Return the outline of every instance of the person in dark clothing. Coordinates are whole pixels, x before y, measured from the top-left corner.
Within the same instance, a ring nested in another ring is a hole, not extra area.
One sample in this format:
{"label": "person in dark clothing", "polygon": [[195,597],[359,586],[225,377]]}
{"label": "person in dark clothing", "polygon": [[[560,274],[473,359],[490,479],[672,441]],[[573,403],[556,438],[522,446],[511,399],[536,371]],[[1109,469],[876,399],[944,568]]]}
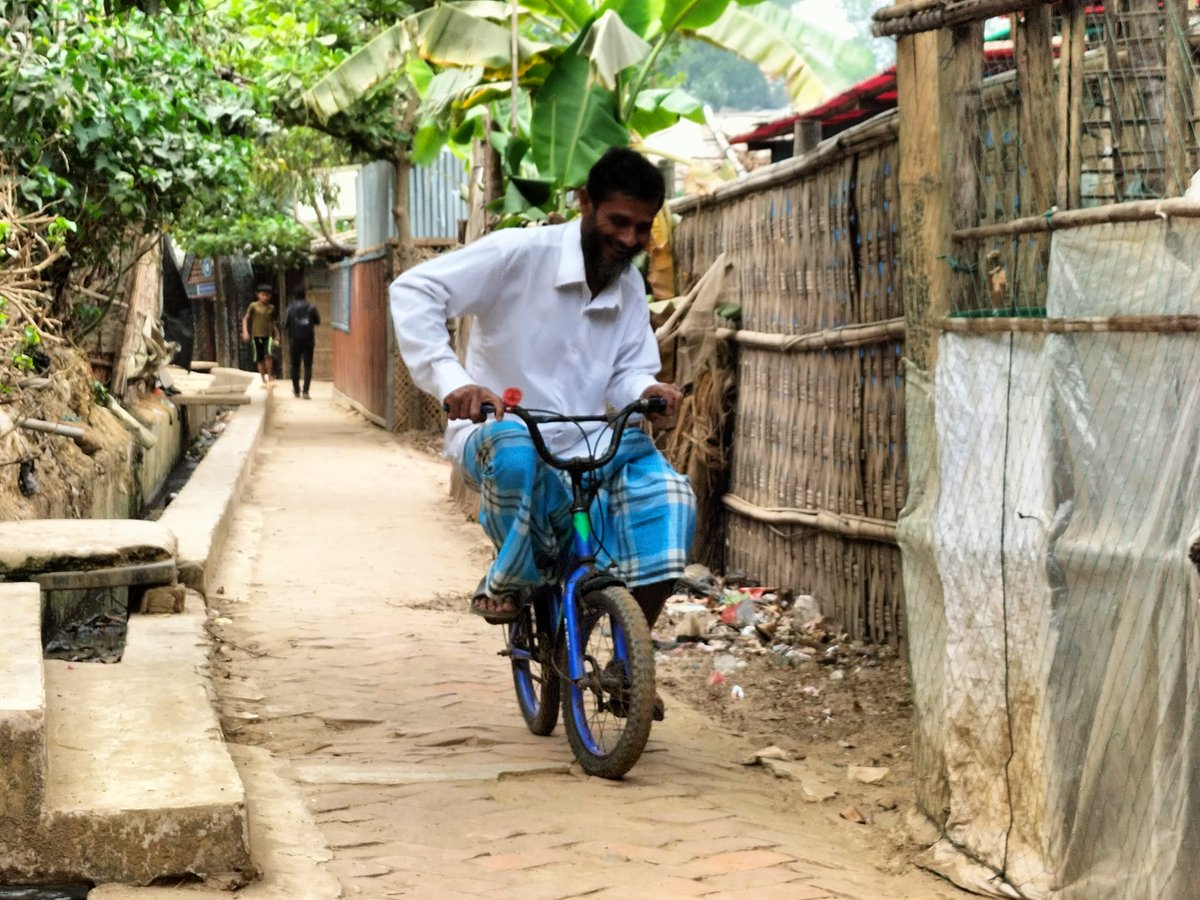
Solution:
{"label": "person in dark clothing", "polygon": [[[285,314],[284,327],[288,340],[290,363],[290,372],[294,393],[296,397],[310,398],[310,389],[315,342],[315,326],[320,324],[320,317],[317,310],[307,299],[302,289],[294,292]],[[303,385],[301,385],[301,366],[303,366]]]}

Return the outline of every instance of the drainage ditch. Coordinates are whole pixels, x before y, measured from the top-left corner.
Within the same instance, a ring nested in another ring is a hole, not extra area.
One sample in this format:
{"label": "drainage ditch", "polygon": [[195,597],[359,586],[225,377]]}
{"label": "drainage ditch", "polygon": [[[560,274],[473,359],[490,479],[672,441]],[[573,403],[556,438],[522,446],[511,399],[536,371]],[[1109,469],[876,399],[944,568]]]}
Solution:
{"label": "drainage ditch", "polygon": [[78,884],[74,885],[18,886],[7,887],[0,885],[0,900],[85,900],[94,886],[90,884]]}
{"label": "drainage ditch", "polygon": [[[139,611],[148,583],[136,584],[137,578],[130,578],[134,583],[118,584],[77,589],[54,589],[43,584],[44,608],[42,636],[44,658],[74,662],[118,663],[123,655],[130,611]],[[156,521],[182,489],[226,427],[233,412],[222,409],[211,423],[201,427],[195,440],[189,446],[153,501],[145,506],[138,518]],[[0,900],[7,900],[4,894],[0,894]]]}

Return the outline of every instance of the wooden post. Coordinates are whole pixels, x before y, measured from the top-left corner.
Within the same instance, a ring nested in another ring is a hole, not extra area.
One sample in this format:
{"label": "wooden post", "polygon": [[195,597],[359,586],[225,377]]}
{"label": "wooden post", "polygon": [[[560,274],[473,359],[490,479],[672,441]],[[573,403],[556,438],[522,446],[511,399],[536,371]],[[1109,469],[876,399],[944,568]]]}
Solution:
{"label": "wooden post", "polygon": [[1063,0],[1060,10],[1062,17],[1062,41],[1059,54],[1058,91],[1059,149],[1057,155],[1059,162],[1056,184],[1056,198],[1059,209],[1075,209],[1081,206],[1083,93],[1083,60],[1086,43],[1084,35],[1085,14],[1083,0]]}
{"label": "wooden post", "polygon": [[1050,9],[1044,5],[1027,10],[1016,28],[1015,52],[1020,100],[1020,142],[1022,162],[1028,174],[1028,189],[1022,199],[1022,212],[1028,216],[1043,213],[1055,205],[1057,184],[1059,135],[1055,85]]}
{"label": "wooden post", "polygon": [[899,37],[897,41],[897,83],[900,109],[899,162],[902,284],[906,321],[906,353],[911,363],[930,372],[936,364],[937,321],[951,311],[956,278],[948,262],[955,250],[949,235],[954,229],[978,222],[979,121],[982,60],[982,24],[973,23],[956,28]]}
{"label": "wooden post", "polygon": [[1191,112],[1193,105],[1193,83],[1188,36],[1188,12],[1186,0],[1165,0],[1164,7],[1165,96],[1164,125],[1166,150],[1165,155],[1165,191],[1167,196],[1180,196],[1189,186],[1193,164],[1189,152],[1194,136]]}
{"label": "wooden post", "polygon": [[[1015,56],[1019,94],[1019,151],[1023,176],[1018,181],[1021,215],[1037,215],[1045,213],[1055,206],[1059,164],[1057,154],[1059,143],[1050,9],[1044,5],[1026,10],[1015,31]],[[1032,307],[1044,305],[1046,272],[1048,267],[1050,242],[1047,236],[1031,236],[1018,245],[1015,277],[1010,273],[1012,301],[1019,306]]]}
{"label": "wooden post", "polygon": [[794,122],[793,135],[793,157],[798,157],[816,148],[822,138],[822,124],[818,121],[801,119]]}

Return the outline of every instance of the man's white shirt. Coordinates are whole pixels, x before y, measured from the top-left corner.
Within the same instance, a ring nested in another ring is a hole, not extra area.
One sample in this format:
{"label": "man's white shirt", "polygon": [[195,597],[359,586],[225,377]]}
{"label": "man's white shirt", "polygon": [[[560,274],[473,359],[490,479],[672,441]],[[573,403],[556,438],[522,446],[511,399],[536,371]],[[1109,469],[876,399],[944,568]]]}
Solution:
{"label": "man's white shirt", "polygon": [[[402,274],[389,288],[391,313],[400,351],[417,386],[440,399],[459,387],[477,383],[499,394],[512,386],[522,391],[522,407],[578,415],[597,415],[628,404],[657,380],[660,364],[641,275],[631,266],[593,299],[586,282],[578,218],[564,225],[498,231],[469,245],[426,262]],[[561,455],[580,456],[589,442],[595,447],[597,427],[586,438],[576,425],[555,425],[542,428],[551,449]],[[447,320],[463,315],[474,316],[464,365],[450,348]],[[452,461],[461,462],[464,445],[477,424],[462,420],[449,422],[443,451]]]}

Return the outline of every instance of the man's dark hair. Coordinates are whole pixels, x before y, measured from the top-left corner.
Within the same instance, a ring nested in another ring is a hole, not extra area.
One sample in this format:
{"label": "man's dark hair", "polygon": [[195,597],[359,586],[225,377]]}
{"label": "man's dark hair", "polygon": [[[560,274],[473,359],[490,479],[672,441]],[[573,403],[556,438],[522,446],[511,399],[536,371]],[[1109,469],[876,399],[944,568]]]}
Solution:
{"label": "man's dark hair", "polygon": [[613,194],[619,193],[639,200],[661,205],[665,198],[665,187],[663,177],[659,169],[639,153],[626,147],[612,147],[591,168],[586,185],[587,194],[593,205],[598,206]]}

